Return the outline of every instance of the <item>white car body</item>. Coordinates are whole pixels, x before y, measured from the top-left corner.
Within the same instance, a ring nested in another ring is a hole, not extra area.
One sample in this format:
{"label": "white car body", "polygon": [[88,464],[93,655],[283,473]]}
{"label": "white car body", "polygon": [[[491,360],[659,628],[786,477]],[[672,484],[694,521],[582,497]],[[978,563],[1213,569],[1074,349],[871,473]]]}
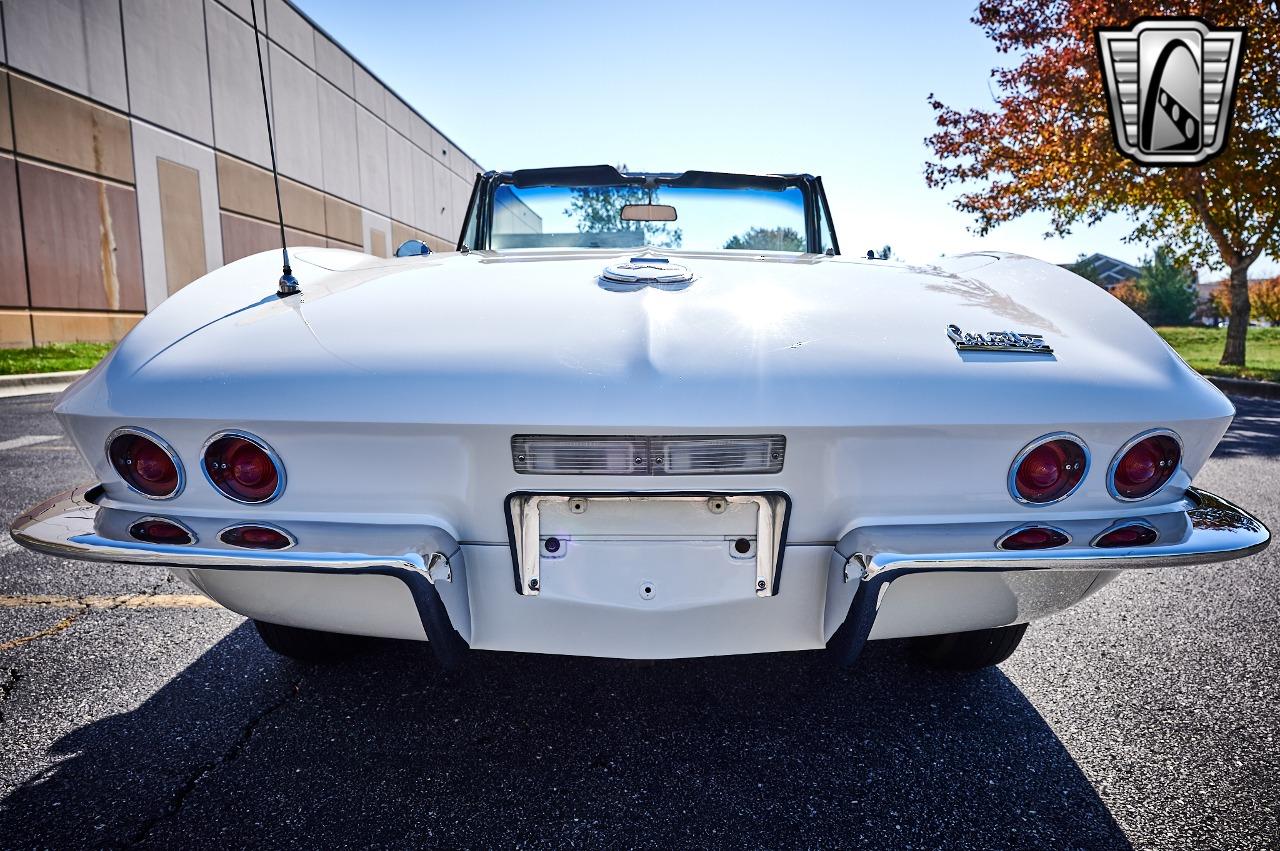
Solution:
{"label": "white car body", "polygon": [[[163,564],[226,607],[256,620],[325,631],[424,640],[439,626],[436,594],[461,642],[470,648],[635,658],[662,658],[822,648],[855,612],[855,595],[883,572],[910,566],[876,588],[860,640],[941,634],[1024,623],[1079,603],[1124,569],[1223,560],[1261,549],[1270,536],[1242,511],[1235,529],[1202,530],[1193,517],[1206,504],[1189,488],[1235,413],[1227,398],[1185,364],[1143,321],[1102,289],[1056,266],[1014,254],[971,254],[924,266],[814,254],[647,251],[692,270],[694,281],[683,288],[604,286],[603,267],[628,261],[635,249],[474,251],[385,260],[342,250],[304,248],[291,253],[302,295],[277,299],[278,251],[232,263],[178,292],[147,317],[100,365],[63,394],[56,413],[102,485],[40,505],[14,525],[18,542],[74,558]],[[512,436],[519,435],[785,435],[782,472],[768,474],[655,476],[522,475],[513,469]],[[267,505],[229,501],[198,473],[203,445],[222,429],[244,429],[275,449],[288,476],[282,496]],[[1062,430],[1087,443],[1092,462],[1079,491],[1051,506],[1022,505],[1009,494],[1010,463],[1029,441]],[[124,485],[103,451],[108,435],[121,426],[143,427],[168,441],[186,469],[185,488],[172,500],[147,500]],[[1137,504],[1116,501],[1106,485],[1108,462],[1132,437],[1155,427],[1175,431],[1183,445],[1182,465],[1159,492]],[[1053,356],[958,351],[946,332],[949,325],[1044,335]],[[130,542],[111,515],[174,517],[196,532],[187,548]],[[238,522],[268,523],[288,531],[297,545],[277,553],[234,551],[219,542],[218,530]],[[993,544],[1004,532],[1032,521],[1070,530],[1070,545],[1041,553],[1003,552]],[[1117,520],[1136,517],[1171,531],[1146,549],[1097,550],[1087,542]],[[732,551],[738,537],[781,559],[777,571]],[[566,543],[561,553],[530,555],[553,533]],[[707,499],[722,495],[733,502],[722,514],[708,510]],[[557,497],[514,505],[512,494]],[[526,509],[539,520],[531,533],[521,525]]]}

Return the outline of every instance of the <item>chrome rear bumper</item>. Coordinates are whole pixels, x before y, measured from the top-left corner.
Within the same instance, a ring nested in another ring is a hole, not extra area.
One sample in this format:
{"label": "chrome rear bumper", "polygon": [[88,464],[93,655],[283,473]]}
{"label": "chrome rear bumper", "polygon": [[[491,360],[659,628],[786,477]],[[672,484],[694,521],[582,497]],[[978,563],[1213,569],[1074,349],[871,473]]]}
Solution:
{"label": "chrome rear bumper", "polygon": [[1271,533],[1263,523],[1229,501],[1193,487],[1187,491],[1183,510],[1147,515],[1127,514],[1122,522],[1139,520],[1159,533],[1155,543],[1107,550],[1091,544],[1112,522],[1100,520],[1053,521],[1053,526],[1067,533],[1073,542],[1050,550],[1005,551],[994,548],[994,542],[1008,531],[1008,524],[989,523],[870,527],[852,530],[836,545],[832,567],[844,583],[856,583],[844,617],[828,609],[828,617],[842,622],[827,646],[845,665],[854,662],[869,635],[889,584],[904,576],[934,572],[1075,571],[1110,571],[1180,567],[1221,562],[1246,557],[1268,547]]}
{"label": "chrome rear bumper", "polygon": [[[427,637],[445,663],[455,662],[466,645],[454,627],[472,615],[462,546],[448,531],[435,526],[302,521],[287,524],[293,545],[284,551],[235,548],[219,540],[219,533],[233,521],[187,516],[167,517],[187,526],[195,539],[184,545],[148,543],[130,537],[131,524],[158,512],[137,512],[99,506],[100,486],[76,488],[45,502],[16,519],[11,530],[15,541],[31,549],[70,559],[216,570],[299,572],[332,575],[371,573],[397,577],[410,589]],[[1001,551],[994,545],[1010,524],[987,523],[885,526],[856,528],[835,545],[826,575],[826,625],[840,624],[827,644],[840,659],[851,663],[868,639],[888,583],[904,576],[934,572],[1108,571],[1182,566],[1231,560],[1257,552],[1269,545],[1270,533],[1260,521],[1226,500],[1192,488],[1181,508],[1139,517],[1160,533],[1153,544],[1123,549],[1100,549],[1089,544],[1109,522],[1105,520],[1054,521],[1074,542],[1048,551]],[[536,577],[534,533],[518,526],[523,547],[515,547],[517,570]],[[748,595],[764,616],[778,611],[777,576],[769,575],[767,588]],[[777,522],[758,536],[768,548],[787,549]],[[819,628],[824,620],[821,596],[810,618]],[[538,606],[538,597],[515,594],[526,605]],[[471,619],[461,632],[470,636]]]}
{"label": "chrome rear bumper", "polygon": [[[401,579],[412,594],[424,630],[439,660],[448,666],[456,663],[465,645],[451,621],[436,584],[444,586],[466,603],[465,567],[461,547],[450,533],[435,526],[358,524],[305,521],[290,523],[287,531],[294,544],[283,550],[258,550],[233,547],[219,540],[221,530],[247,522],[162,514],[156,511],[136,512],[98,506],[101,485],[80,486],[51,498],[15,519],[10,532],[15,542],[33,550],[73,560],[138,564],[177,568],[341,574],[381,574]],[[184,525],[195,536],[191,545],[149,543],[131,538],[129,528],[144,518],[161,517]]]}
{"label": "chrome rear bumper", "polygon": [[[136,512],[99,506],[100,485],[78,487],[48,499],[17,518],[10,531],[15,541],[33,550],[74,560],[129,563],[184,568],[210,568],[266,570],[305,566],[327,571],[352,571],[381,567],[412,572],[433,585],[438,579],[451,581],[451,561],[461,557],[458,542],[445,530],[430,526],[368,525],[306,521],[289,524],[288,533],[295,543],[285,550],[258,550],[232,547],[218,540],[218,533],[226,527],[243,525],[247,520],[221,521],[154,511]],[[129,537],[128,528],[146,516],[174,520],[193,531],[197,539],[191,544],[175,545],[144,542]]]}

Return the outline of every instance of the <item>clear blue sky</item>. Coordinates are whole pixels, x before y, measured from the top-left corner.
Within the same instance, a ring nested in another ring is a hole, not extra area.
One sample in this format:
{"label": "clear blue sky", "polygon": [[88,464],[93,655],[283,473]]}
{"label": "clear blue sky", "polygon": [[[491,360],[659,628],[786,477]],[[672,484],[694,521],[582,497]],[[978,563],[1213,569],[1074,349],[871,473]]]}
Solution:
{"label": "clear blue sky", "polygon": [[[752,172],[808,172],[824,176],[842,249],[848,254],[889,244],[902,259],[918,262],[977,249],[1006,249],[1062,263],[1095,250],[1134,263],[1149,249],[1121,241],[1130,228],[1117,217],[1063,238],[1045,238],[1047,216],[1024,217],[981,239],[968,231],[972,220],[949,206],[953,193],[928,189],[923,180],[924,140],[933,127],[929,93],[956,107],[990,104],[989,73],[1001,60],[970,19],[972,2],[820,3],[790,2],[497,3],[417,3],[392,0],[296,0],[300,7],[484,167],[496,169],[622,162],[636,169],[681,171],[688,168]],[[1253,273],[1274,272],[1275,263],[1259,262]]]}

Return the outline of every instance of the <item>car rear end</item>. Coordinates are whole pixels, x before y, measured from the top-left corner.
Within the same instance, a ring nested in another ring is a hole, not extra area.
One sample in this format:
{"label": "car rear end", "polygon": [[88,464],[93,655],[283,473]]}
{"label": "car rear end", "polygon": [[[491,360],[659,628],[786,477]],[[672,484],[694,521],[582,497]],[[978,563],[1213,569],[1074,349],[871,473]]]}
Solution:
{"label": "car rear end", "polygon": [[[113,418],[66,416],[65,421],[102,483],[38,508],[14,526],[17,541],[73,558],[160,563],[228,607],[256,620],[314,630],[434,641],[445,646],[629,658],[665,658],[821,648],[847,623],[857,622],[858,640],[952,633],[1025,623],[1073,605],[1122,570],[1233,558],[1266,545],[1267,530],[1241,510],[1189,488],[1192,475],[1226,425],[1226,418],[1158,424],[1147,422],[1011,425],[783,429],[767,433],[545,434],[507,426],[387,425],[166,421],[124,427]],[[1119,499],[1115,479],[1124,456],[1151,434],[1177,436],[1178,455],[1150,495]],[[1020,468],[1037,460],[1035,449],[1057,440],[1080,451],[1061,453],[1068,493],[1020,493]],[[138,436],[151,436],[182,472],[161,477],[164,493],[148,496],[131,481],[125,450],[138,454]]]}

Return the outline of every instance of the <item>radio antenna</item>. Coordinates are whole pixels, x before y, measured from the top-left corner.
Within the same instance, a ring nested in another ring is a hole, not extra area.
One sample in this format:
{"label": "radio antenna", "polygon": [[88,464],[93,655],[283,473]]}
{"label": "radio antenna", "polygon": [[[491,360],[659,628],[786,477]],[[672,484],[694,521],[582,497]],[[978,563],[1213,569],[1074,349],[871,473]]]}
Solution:
{"label": "radio antenna", "polygon": [[292,274],[287,247],[281,197],[280,180],[277,164],[268,92],[265,77],[261,46],[258,35],[258,24],[256,14],[256,2],[250,2],[255,44],[267,130],[272,172],[279,223],[283,263],[282,275],[278,282],[277,296],[283,298],[300,293],[300,284]]}

